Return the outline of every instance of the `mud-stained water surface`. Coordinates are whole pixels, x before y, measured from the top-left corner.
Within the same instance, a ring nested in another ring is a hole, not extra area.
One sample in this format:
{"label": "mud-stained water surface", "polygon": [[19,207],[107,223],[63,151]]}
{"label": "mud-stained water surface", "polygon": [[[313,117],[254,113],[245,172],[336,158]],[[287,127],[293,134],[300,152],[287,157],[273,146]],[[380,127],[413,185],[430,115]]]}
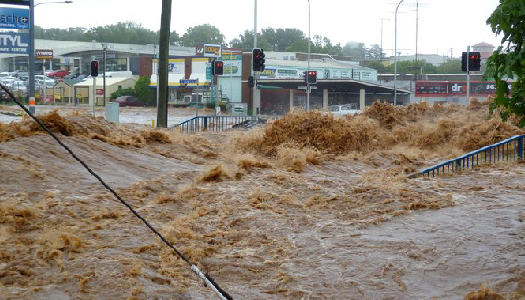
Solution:
{"label": "mud-stained water surface", "polygon": [[[518,163],[489,166],[435,179],[406,179],[415,170],[524,132],[513,121],[503,122],[494,116],[489,119],[486,107],[478,103],[469,107],[413,105],[402,109],[377,103],[361,115],[342,120],[318,113],[289,115],[264,127],[247,131],[182,135],[173,130],[152,130],[134,125],[114,125],[103,120],[71,114],[51,113],[40,117],[65,143],[186,256],[208,274],[235,299],[525,299],[525,217],[523,179],[525,164]],[[212,299],[216,296],[190,271],[188,267],[54,141],[30,121],[0,124],[0,299]]]}

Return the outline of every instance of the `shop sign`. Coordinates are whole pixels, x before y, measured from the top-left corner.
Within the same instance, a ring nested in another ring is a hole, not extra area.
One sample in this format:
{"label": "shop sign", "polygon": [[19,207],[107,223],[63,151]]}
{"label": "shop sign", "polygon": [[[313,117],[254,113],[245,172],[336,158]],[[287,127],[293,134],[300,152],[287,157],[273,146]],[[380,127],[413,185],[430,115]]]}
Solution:
{"label": "shop sign", "polygon": [[29,10],[22,8],[0,7],[0,29],[29,29]]}
{"label": "shop sign", "polygon": [[205,57],[220,57],[221,55],[221,47],[220,45],[204,44],[203,52]]}
{"label": "shop sign", "polygon": [[[462,96],[466,96],[467,92],[467,82],[457,81],[416,81],[416,90],[415,95],[418,97],[441,97]],[[485,96],[494,95],[496,92],[495,82],[470,82],[470,96]],[[508,83],[509,91],[512,87],[512,83]]]}
{"label": "shop sign", "polygon": [[35,59],[53,59],[54,55],[53,54],[53,50],[51,49],[36,49],[35,52]]}
{"label": "shop sign", "polygon": [[29,41],[30,39],[28,33],[0,33],[0,53],[23,54],[28,54]]}

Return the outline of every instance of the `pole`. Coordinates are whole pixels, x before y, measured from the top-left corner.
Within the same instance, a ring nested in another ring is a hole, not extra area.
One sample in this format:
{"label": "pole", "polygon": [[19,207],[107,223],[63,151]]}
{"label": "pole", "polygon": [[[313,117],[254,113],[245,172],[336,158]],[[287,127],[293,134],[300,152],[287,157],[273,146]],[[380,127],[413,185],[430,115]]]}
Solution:
{"label": "pole", "polygon": [[93,107],[92,105],[93,114],[92,112],[93,117],[97,116],[95,114],[96,92],[96,77],[93,77]]}
{"label": "pole", "polygon": [[310,0],[308,0],[308,59],[307,57],[308,62],[306,78],[307,84],[307,96],[306,107],[306,111],[310,111],[310,91],[311,93],[310,86],[309,78],[310,64],[311,46],[311,42],[310,23]]}
{"label": "pole", "polygon": [[170,32],[171,14],[172,0],[162,0],[162,8],[161,23],[159,47],[159,80],[158,84],[159,92],[159,103],[157,111],[157,127],[167,128],[167,111],[168,89],[168,66],[169,54]]}
{"label": "pole", "polygon": [[470,46],[468,46],[467,49],[467,104],[471,103],[470,102],[470,68],[469,64],[470,50]]}
{"label": "pole", "polygon": [[196,117],[198,117],[198,103],[200,91],[199,84],[199,78],[197,78],[197,88],[196,103]]}
{"label": "pole", "polygon": [[[154,44],[154,67],[153,71],[155,72],[156,78],[156,107],[158,111],[159,101],[159,79],[158,64],[158,60],[156,50],[156,44]],[[157,60],[156,64],[155,61],[155,60]]]}
{"label": "pole", "polygon": [[46,64],[46,59],[44,59],[43,62],[43,83],[44,91],[43,89],[44,95],[44,103],[48,102],[47,101],[47,84],[46,80],[47,76],[45,75],[46,69],[45,62]]}
{"label": "pole", "polygon": [[398,4],[396,8],[395,15],[395,46],[394,53],[395,59],[394,63],[395,67],[394,78],[394,106],[398,105],[397,104],[397,14],[399,7],[404,0],[401,0]]}
{"label": "pole", "polygon": [[[252,66],[252,70],[251,72],[254,79],[254,85],[252,89],[252,114],[253,116],[257,116],[257,108],[256,110],[257,102],[257,79],[255,75],[256,75],[254,70],[253,72],[253,65]],[[254,49],[257,48],[257,0],[254,0]],[[253,59],[252,58],[252,62],[253,64]]]}
{"label": "pole", "polygon": [[104,98],[103,96],[104,102],[104,106],[106,106],[106,58],[107,46],[105,43],[103,46],[103,62],[104,66],[103,73],[103,86]]}
{"label": "pole", "polygon": [[34,0],[30,0],[30,7],[29,5],[30,13],[30,30],[29,53],[29,89],[28,93],[29,99],[28,98],[29,104],[29,111],[33,114],[35,114],[35,72],[35,37],[34,30],[35,32],[34,11]]}

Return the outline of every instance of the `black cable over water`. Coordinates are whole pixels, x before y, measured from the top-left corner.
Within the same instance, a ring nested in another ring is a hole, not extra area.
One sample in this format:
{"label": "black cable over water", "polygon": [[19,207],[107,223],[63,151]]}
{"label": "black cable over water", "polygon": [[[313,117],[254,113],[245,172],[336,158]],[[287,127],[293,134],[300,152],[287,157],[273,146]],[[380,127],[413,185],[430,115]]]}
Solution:
{"label": "black cable over water", "polygon": [[70,153],[72,157],[76,160],[92,175],[109,191],[139,219],[170,248],[184,261],[189,264],[192,271],[193,271],[222,299],[233,300],[233,299],[228,293],[221,289],[217,283],[209,276],[201,271],[193,264],[180,252],[142,216],[136,211],[110,187],[93,171],[89,168],[85,162],[76,156],[72,150],[67,146],[51,131],[23,105],[15,98],[11,91],[2,84],[0,86],[11,98],[19,106],[32,118],[68,152]]}

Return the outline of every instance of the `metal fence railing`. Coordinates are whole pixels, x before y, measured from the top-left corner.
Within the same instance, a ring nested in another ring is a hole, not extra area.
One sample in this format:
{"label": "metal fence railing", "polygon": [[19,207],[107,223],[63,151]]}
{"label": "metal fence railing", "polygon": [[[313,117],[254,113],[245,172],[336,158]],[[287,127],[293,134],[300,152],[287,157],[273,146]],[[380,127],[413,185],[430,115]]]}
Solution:
{"label": "metal fence railing", "polygon": [[473,151],[457,158],[443,162],[437,165],[421,170],[417,173],[410,175],[409,178],[416,178],[422,176],[433,177],[445,174],[459,171],[463,169],[475,168],[485,164],[490,164],[505,161],[511,162],[525,159],[524,158],[524,151],[523,144],[525,137],[525,135],[518,135],[495,144],[483,147],[481,149]]}
{"label": "metal fence railing", "polygon": [[183,133],[187,133],[189,134],[198,132],[203,131],[223,131],[231,129],[235,125],[241,124],[247,121],[258,121],[260,117],[256,116],[199,116],[188,120],[175,126],[177,128]]}

